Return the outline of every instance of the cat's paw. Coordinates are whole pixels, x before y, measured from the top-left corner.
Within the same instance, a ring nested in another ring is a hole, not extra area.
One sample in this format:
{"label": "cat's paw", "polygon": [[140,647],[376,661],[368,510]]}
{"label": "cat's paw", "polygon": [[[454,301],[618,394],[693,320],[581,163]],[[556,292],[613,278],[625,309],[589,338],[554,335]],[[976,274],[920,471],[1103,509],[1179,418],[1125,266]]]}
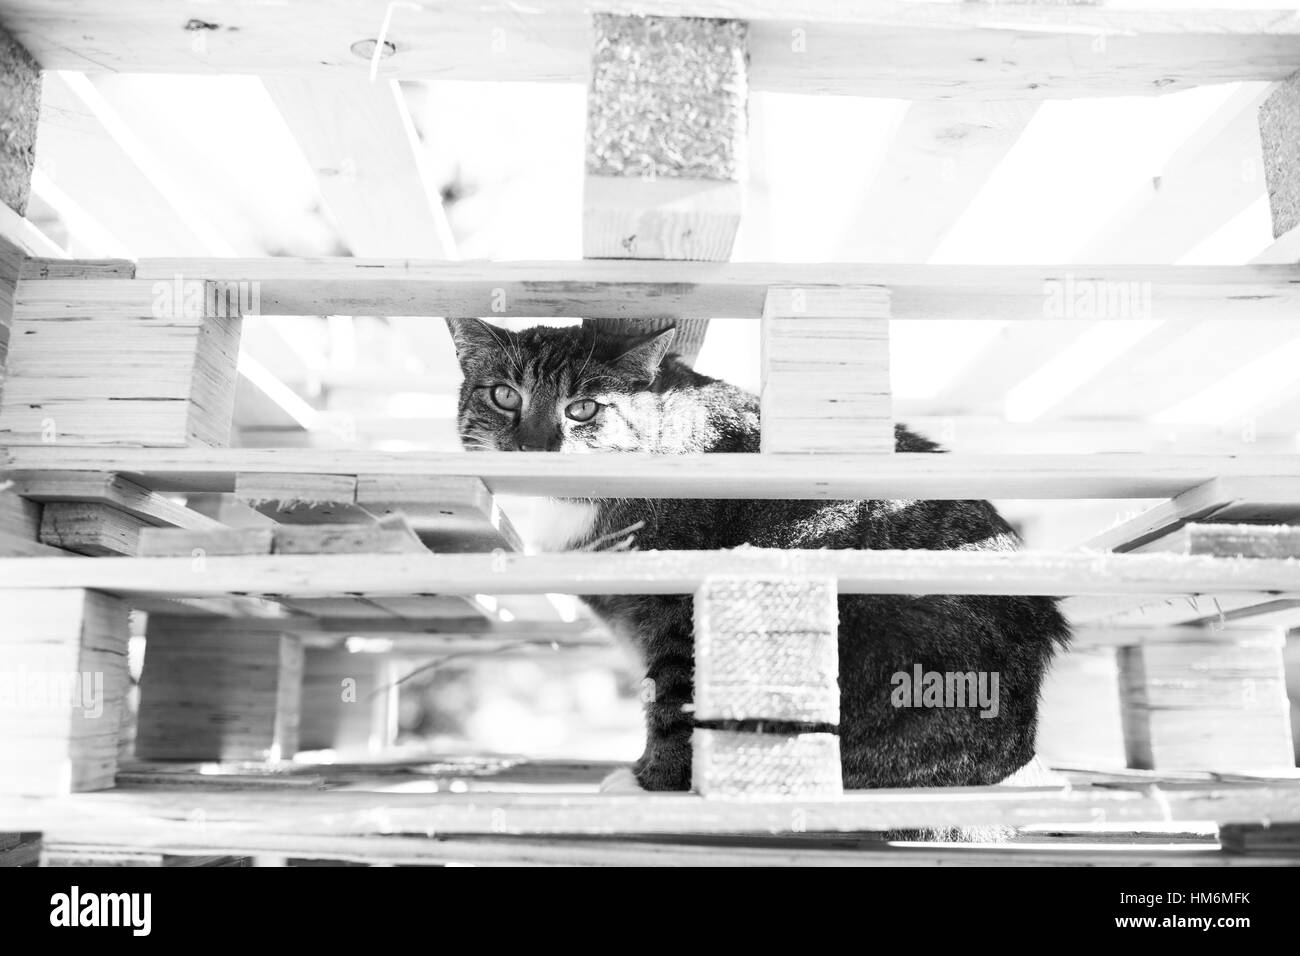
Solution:
{"label": "cat's paw", "polygon": [[687,791],[691,789],[691,768],[688,751],[687,759],[666,760],[662,759],[655,762],[638,764],[633,771],[641,789],[648,791]]}
{"label": "cat's paw", "polygon": [[634,772],[629,766],[614,771],[604,777],[599,786],[599,791],[603,793],[636,792],[642,792],[643,789],[638,781]]}

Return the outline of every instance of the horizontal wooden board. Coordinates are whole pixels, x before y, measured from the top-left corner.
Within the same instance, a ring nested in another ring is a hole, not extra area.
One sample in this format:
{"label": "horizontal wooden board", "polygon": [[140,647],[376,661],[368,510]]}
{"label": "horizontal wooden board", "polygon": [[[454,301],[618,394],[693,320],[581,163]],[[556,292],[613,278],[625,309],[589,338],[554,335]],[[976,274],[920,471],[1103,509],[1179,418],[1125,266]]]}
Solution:
{"label": "horizontal wooden board", "polygon": [[27,499],[39,502],[82,502],[108,505],[133,515],[151,525],[196,530],[216,530],[224,527],[221,523],[164,496],[109,473],[79,472],[30,473],[14,484],[12,490]]}
{"label": "horizontal wooden board", "polygon": [[[750,21],[750,80],[754,90],[943,99],[1153,94],[1207,83],[1284,78],[1300,68],[1296,20],[1280,9],[1219,9],[1112,10],[1089,5],[908,3],[897,0],[820,0],[795,6],[775,0],[607,0],[597,6],[602,12],[731,18]],[[293,0],[272,4],[209,0],[188,27],[166,0],[136,0],[128,6],[106,0],[82,0],[53,4],[39,0],[8,0],[5,24],[46,69],[125,72],[334,75],[364,80],[370,61],[349,51],[354,42],[374,38],[391,13],[388,38],[397,52],[377,61],[379,76],[416,79],[584,82],[589,68],[589,9],[587,0],[561,0],[533,6],[496,0],[388,7],[385,0]]]}
{"label": "horizontal wooden board", "polygon": [[[748,846],[739,837],[720,844],[705,838],[673,840],[640,840],[616,837],[383,837],[316,836],[292,838],[258,834],[234,838],[242,853],[274,854],[354,862],[359,864],[513,866],[607,866],[988,867],[993,866],[1086,867],[1217,867],[1294,866],[1296,854],[1277,838],[1251,839],[1240,853],[1228,852],[1209,842],[1173,843],[1158,836],[1120,846],[1089,842],[1042,840],[995,847],[985,844],[888,845],[876,838],[752,837]],[[80,844],[51,844],[45,855],[71,853],[79,866],[121,860],[124,849]],[[137,855],[150,861],[139,865],[240,865],[205,861],[238,860],[242,858],[205,856],[192,840],[178,854]],[[153,845],[171,849],[166,840]]]}
{"label": "horizontal wooden board", "polygon": [[898,454],[874,456],[868,468],[857,455],[796,455],[711,454],[670,456],[643,454],[576,455],[548,453],[404,453],[330,449],[110,449],[34,445],[0,447],[0,472],[24,473],[47,470],[117,472],[158,491],[231,492],[240,473],[340,474],[396,476],[482,478],[492,494],[600,497],[863,499],[873,498],[966,499],[1162,498],[1175,496],[1220,476],[1269,479],[1270,495],[1300,498],[1300,455],[1215,456],[1116,454],[1078,455]]}
{"label": "horizontal wooden board", "polygon": [[[1133,823],[1169,821],[1292,821],[1300,819],[1300,781],[1283,780],[1248,783],[1170,783],[1156,786],[1144,779],[1126,786],[1047,788],[1007,787],[856,791],[832,800],[780,800],[705,798],[689,794],[579,794],[563,796],[534,794],[311,792],[297,787],[285,792],[263,791],[121,791],[43,800],[0,797],[0,817],[13,829],[43,830],[53,840],[111,840],[234,840],[264,837],[486,834],[742,833],[839,832],[926,826],[1066,824],[1080,822]],[[196,815],[209,826],[195,827]]]}
{"label": "horizontal wooden board", "polygon": [[138,554],[143,557],[168,557],[187,556],[197,559],[212,555],[268,554],[272,551],[273,530],[269,528],[219,528],[200,531],[172,528],[144,528],[141,533]]}
{"label": "horizontal wooden board", "polygon": [[746,549],[732,551],[598,552],[543,554],[372,555],[361,561],[350,555],[211,556],[197,576],[191,558],[84,559],[0,558],[0,589],[75,587],[133,595],[198,597],[229,594],[321,598],[402,595],[435,592],[441,595],[570,593],[589,594],[684,594],[694,592],[706,578],[721,574],[765,577],[828,576],[836,579],[841,593],[1070,595],[1074,594],[1168,595],[1268,591],[1280,598],[1300,598],[1300,561],[1150,554],[1122,555],[1045,552],[776,550]]}
{"label": "horizontal wooden board", "polygon": [[20,313],[63,315],[137,315],[154,302],[153,283],[176,275],[246,284],[256,302],[248,314],[513,317],[664,318],[760,318],[769,287],[815,290],[819,287],[878,286],[889,288],[893,319],[1076,320],[1105,319],[1233,320],[1293,318],[1300,306],[1300,266],[1273,265],[1224,266],[954,266],[950,265],[729,263],[614,260],[527,262],[452,262],[433,260],[268,257],[257,259],[141,259],[135,280],[20,280],[15,296]]}

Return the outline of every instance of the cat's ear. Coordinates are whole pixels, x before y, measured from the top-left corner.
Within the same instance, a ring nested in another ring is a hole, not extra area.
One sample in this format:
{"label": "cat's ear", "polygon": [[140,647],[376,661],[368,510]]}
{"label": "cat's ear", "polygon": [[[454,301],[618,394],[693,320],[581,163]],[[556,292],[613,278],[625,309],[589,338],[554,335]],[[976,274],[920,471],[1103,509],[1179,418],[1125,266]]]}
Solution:
{"label": "cat's ear", "polygon": [[474,356],[504,348],[508,334],[505,330],[496,328],[477,318],[450,318],[446,319],[458,359],[463,368]]}
{"label": "cat's ear", "polygon": [[676,332],[675,328],[670,328],[648,337],[634,345],[617,358],[613,364],[621,371],[633,378],[646,383],[653,381],[664,358],[674,340]]}

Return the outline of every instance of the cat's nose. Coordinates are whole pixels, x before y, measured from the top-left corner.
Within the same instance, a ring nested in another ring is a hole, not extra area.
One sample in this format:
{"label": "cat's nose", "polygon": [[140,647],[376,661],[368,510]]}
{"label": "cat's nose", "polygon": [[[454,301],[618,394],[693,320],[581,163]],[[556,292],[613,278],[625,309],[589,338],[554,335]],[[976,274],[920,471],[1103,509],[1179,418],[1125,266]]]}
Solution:
{"label": "cat's nose", "polygon": [[559,450],[560,444],[560,439],[544,439],[529,437],[516,440],[516,448],[520,451],[541,451],[546,452]]}

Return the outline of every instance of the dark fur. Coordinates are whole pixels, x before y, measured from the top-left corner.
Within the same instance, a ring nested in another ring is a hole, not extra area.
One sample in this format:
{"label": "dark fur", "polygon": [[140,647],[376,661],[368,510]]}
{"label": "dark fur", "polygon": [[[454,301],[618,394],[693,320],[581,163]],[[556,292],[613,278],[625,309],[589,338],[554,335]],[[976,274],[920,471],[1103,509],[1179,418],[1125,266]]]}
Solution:
{"label": "dark fur", "polygon": [[[1033,758],[1039,685],[1054,651],[1068,639],[1068,629],[1052,598],[1032,597],[851,595],[839,598],[842,767],[845,788],[982,785],[999,782]],[[460,428],[466,447],[512,450],[524,434],[529,446],[565,451],[758,452],[759,446],[758,400],[744,391],[697,373],[671,356],[658,361],[671,336],[634,343],[573,328],[538,327],[514,334],[469,319],[451,323],[466,378],[461,397]],[[634,548],[660,550],[737,548],[1010,549],[1017,545],[1011,527],[984,501],[631,500],[600,500],[598,522],[586,540],[620,541],[635,524]],[[633,769],[640,784],[651,791],[689,789],[691,717],[682,709],[692,698],[693,638],[691,596],[623,595],[586,598],[602,619],[637,642],[656,693],[647,707],[648,745]],[[997,671],[1000,675],[1000,712],[996,718],[981,718],[977,708],[898,709],[891,704],[891,675],[920,663],[927,671]],[[492,408],[483,384],[509,383],[532,396],[524,415],[508,416]],[[563,417],[565,403],[587,396],[609,404],[597,421],[581,426]],[[906,452],[939,452],[937,445],[899,426],[896,449]]]}

